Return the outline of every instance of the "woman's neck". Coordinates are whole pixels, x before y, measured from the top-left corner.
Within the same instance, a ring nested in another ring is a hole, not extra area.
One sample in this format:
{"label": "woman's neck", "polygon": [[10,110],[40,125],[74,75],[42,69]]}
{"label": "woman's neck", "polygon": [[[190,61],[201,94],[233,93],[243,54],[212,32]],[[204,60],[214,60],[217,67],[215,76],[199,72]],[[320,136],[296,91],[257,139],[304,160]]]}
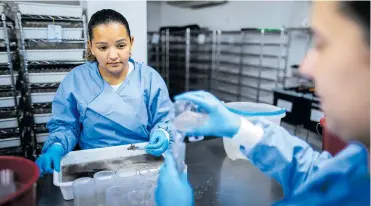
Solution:
{"label": "woman's neck", "polygon": [[117,85],[124,81],[128,73],[129,69],[129,63],[127,64],[125,64],[124,67],[120,73],[114,74],[116,73],[111,73],[109,72],[101,66],[99,65],[98,64],[99,71],[102,76],[102,77],[108,84],[113,85]]}

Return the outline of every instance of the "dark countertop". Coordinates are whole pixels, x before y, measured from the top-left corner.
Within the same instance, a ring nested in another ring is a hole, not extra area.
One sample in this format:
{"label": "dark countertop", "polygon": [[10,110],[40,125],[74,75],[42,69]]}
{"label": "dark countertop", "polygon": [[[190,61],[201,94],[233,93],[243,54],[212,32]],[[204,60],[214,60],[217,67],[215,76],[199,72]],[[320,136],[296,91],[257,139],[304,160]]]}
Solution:
{"label": "dark countertop", "polygon": [[[283,195],[281,187],[272,179],[266,176],[246,160],[239,160],[233,161],[227,157],[223,147],[223,143],[222,139],[215,139],[206,141],[188,144],[186,160],[188,167],[188,178],[194,190],[196,202],[196,205],[205,206],[213,205],[234,206],[246,205],[261,206],[267,206],[280,199]],[[65,201],[62,196],[60,189],[53,185],[52,175],[47,175],[40,179],[37,186],[37,205],[42,206],[74,206],[73,201]]]}

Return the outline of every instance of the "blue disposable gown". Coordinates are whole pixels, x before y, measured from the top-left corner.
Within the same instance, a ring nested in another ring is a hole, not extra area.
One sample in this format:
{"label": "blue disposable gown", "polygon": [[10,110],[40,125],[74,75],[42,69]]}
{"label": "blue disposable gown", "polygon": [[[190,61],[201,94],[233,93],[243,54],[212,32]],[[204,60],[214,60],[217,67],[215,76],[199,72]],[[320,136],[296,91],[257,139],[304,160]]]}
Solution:
{"label": "blue disposable gown", "polygon": [[143,142],[149,140],[150,133],[159,128],[164,129],[171,135],[170,123],[167,118],[168,112],[172,105],[166,85],[161,77],[154,69],[141,63],[135,62],[130,59],[134,64],[134,69],[116,91],[101,76],[96,62],[88,62],[73,69],[64,79],[61,83],[52,102],[52,117],[47,126],[49,133],[49,137],[42,148],[44,153],[53,143],[59,143],[63,146],[65,154],[74,149],[78,142],[81,149],[87,149],[104,147]]}
{"label": "blue disposable gown", "polygon": [[279,126],[265,121],[258,121],[264,128],[264,134],[262,139],[248,151],[241,147],[241,152],[257,167],[264,173],[272,177],[278,181],[283,188],[285,197],[274,205],[339,205],[351,206],[370,205],[370,179],[368,163],[368,152],[366,148],[359,143],[352,143],[337,155],[333,157],[326,151],[321,153],[315,151],[304,141],[296,137],[289,134],[286,130]]}

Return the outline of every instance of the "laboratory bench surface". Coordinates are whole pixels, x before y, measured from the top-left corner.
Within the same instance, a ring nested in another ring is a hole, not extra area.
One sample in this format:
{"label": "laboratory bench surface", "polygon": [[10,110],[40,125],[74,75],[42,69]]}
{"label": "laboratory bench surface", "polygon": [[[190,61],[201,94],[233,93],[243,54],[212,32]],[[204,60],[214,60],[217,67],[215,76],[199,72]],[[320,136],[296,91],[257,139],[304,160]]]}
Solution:
{"label": "laboratory bench surface", "polygon": [[[283,193],[279,184],[272,179],[266,176],[246,160],[239,160],[233,161],[227,157],[223,147],[223,143],[222,139],[215,139],[205,141],[187,144],[187,149],[186,162],[188,166],[188,178],[194,190],[195,200],[195,205],[204,206],[214,205],[217,206],[243,206],[247,205],[260,206],[268,206],[283,197]],[[38,181],[37,188],[37,206],[73,206],[73,201],[65,201],[62,196],[60,189],[53,185],[52,175],[46,175]]]}

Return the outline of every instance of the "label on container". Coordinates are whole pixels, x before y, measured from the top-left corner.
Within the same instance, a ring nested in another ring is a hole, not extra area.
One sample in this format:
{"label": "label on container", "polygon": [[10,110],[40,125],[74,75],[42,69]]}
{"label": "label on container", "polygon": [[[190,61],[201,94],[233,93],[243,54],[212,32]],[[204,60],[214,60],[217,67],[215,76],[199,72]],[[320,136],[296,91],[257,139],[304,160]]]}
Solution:
{"label": "label on container", "polygon": [[155,34],[157,33],[153,34],[151,41],[151,43],[156,44],[158,44],[160,39],[160,38],[159,34]]}
{"label": "label on container", "polygon": [[293,104],[292,102],[280,99],[278,99],[277,104],[277,106],[281,108],[285,108],[286,110],[286,112],[292,112],[292,108]]}
{"label": "label on container", "polygon": [[320,122],[321,118],[325,117],[324,116],[324,113],[322,111],[314,109],[311,110],[310,120],[316,122]]}
{"label": "label on container", "polygon": [[51,42],[61,42],[62,40],[62,27],[60,25],[56,25],[52,24],[50,25],[48,25],[48,41]]}

